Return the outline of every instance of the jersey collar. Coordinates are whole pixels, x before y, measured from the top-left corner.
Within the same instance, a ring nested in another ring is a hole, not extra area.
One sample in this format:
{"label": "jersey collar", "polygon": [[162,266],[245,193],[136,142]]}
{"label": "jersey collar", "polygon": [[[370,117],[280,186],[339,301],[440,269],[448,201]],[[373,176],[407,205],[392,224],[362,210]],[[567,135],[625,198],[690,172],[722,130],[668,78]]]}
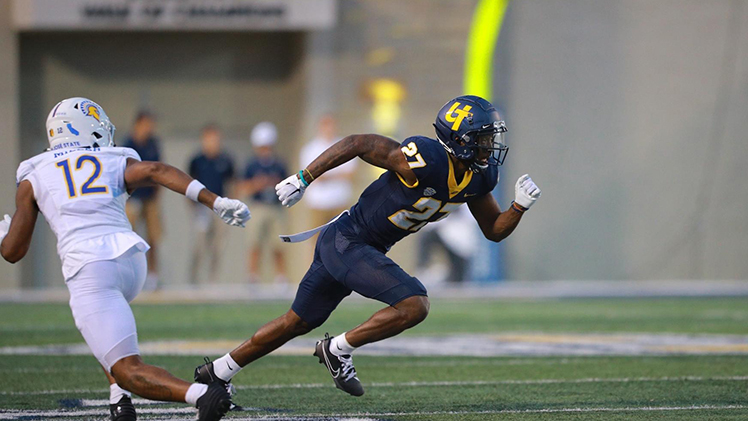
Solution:
{"label": "jersey collar", "polygon": [[453,163],[448,153],[447,157],[449,168],[448,181],[447,179],[449,190],[449,198],[451,199],[459,194],[464,188],[468,186],[471,180],[472,180],[473,172],[469,170],[465,172],[461,181],[459,184],[457,183]]}

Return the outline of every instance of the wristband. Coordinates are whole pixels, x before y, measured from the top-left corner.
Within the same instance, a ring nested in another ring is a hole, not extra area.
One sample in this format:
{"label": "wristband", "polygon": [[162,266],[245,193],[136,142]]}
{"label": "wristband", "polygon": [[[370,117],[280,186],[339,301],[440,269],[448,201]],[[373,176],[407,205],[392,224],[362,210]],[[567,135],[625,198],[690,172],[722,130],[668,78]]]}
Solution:
{"label": "wristband", "polygon": [[197,180],[193,180],[188,186],[185,193],[186,197],[198,203],[198,198],[200,191],[206,187]]}
{"label": "wristband", "polygon": [[522,214],[527,211],[527,208],[525,208],[518,204],[514,201],[512,201],[511,208],[515,211],[521,214]]}
{"label": "wristband", "polygon": [[306,173],[309,178],[309,183],[313,182],[315,179],[315,178],[308,169],[309,168],[305,168],[305,169],[301,171],[306,171]]}
{"label": "wristband", "polygon": [[299,179],[304,186],[304,187],[308,187],[309,186],[309,182],[306,181],[303,174],[303,170],[301,170],[300,172],[299,170],[298,177]]}

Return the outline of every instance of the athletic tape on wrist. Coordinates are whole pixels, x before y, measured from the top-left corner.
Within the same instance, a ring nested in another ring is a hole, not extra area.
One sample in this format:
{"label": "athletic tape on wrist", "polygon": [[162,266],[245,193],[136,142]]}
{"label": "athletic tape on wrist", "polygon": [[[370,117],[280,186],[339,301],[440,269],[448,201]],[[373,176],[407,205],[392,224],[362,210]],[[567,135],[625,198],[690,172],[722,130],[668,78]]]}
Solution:
{"label": "athletic tape on wrist", "polygon": [[193,201],[198,202],[198,196],[201,190],[205,188],[205,186],[197,180],[193,180],[188,186],[185,193],[185,196]]}

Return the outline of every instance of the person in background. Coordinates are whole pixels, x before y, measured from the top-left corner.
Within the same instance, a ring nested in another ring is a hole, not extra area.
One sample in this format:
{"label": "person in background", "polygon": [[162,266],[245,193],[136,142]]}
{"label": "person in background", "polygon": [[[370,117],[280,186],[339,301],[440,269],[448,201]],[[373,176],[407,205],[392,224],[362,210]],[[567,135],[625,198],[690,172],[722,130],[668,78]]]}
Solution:
{"label": "person in background", "polygon": [[[158,185],[136,189],[126,203],[126,215],[135,231],[142,220],[145,226],[146,241],[152,246],[147,254],[148,266],[148,272],[144,290],[154,290],[158,288],[158,252],[163,232],[162,228]],[[147,110],[141,110],[137,114],[130,133],[124,142],[123,146],[135,150],[144,161],[161,162],[160,141],[155,135],[155,116]]]}
{"label": "person in background", "polygon": [[[230,155],[221,150],[221,131],[215,124],[208,124],[201,131],[201,149],[191,160],[189,166],[189,175],[202,183],[210,190],[223,197],[234,177],[234,164]],[[209,263],[208,275],[211,280],[216,278],[220,260],[223,227],[215,223],[210,212],[206,212],[204,208],[193,205],[195,216],[194,226],[196,230],[197,237],[194,244],[191,275],[191,283],[195,286],[198,282],[198,277],[204,257],[208,259]]]}
{"label": "person in background", "polygon": [[[352,160],[327,172],[316,181],[314,187],[308,190],[306,203],[311,211],[312,221],[311,225],[316,226],[324,224],[352,205],[353,193],[353,179],[357,166],[357,161]],[[301,168],[305,168],[318,156],[339,140],[336,134],[336,122],[332,115],[325,115],[320,118],[317,135],[302,148],[300,156]]]}
{"label": "person in background", "polygon": [[251,133],[251,142],[255,156],[248,162],[245,170],[242,188],[244,195],[250,196],[255,223],[253,229],[248,230],[250,246],[249,251],[249,283],[257,283],[260,279],[263,247],[272,247],[275,271],[275,283],[288,283],[284,255],[281,242],[278,237],[286,223],[286,211],[277,199],[274,187],[287,175],[286,165],[278,156],[274,149],[277,139],[277,128],[272,122],[261,122],[254,127]]}
{"label": "person in background", "polygon": [[[424,282],[436,284],[445,282],[458,283],[465,281],[467,276],[471,257],[476,253],[480,239],[477,232],[478,229],[467,207],[459,207],[447,218],[437,223],[425,225],[420,231],[417,266],[416,271]],[[445,265],[439,264],[433,259],[435,247],[445,252]]]}

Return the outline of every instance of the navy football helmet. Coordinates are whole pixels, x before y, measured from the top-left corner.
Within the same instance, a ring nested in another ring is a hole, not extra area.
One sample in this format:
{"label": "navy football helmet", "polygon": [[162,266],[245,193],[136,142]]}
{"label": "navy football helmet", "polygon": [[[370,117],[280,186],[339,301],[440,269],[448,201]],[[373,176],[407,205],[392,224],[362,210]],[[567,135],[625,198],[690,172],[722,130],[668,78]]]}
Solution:
{"label": "navy football helmet", "polygon": [[495,107],[491,103],[480,97],[471,95],[464,95],[451,100],[442,107],[438,114],[434,125],[437,137],[448,153],[463,161],[468,162],[472,171],[477,172],[483,171],[490,165],[502,165],[509,149],[504,142],[504,135],[507,131],[506,126]]}

